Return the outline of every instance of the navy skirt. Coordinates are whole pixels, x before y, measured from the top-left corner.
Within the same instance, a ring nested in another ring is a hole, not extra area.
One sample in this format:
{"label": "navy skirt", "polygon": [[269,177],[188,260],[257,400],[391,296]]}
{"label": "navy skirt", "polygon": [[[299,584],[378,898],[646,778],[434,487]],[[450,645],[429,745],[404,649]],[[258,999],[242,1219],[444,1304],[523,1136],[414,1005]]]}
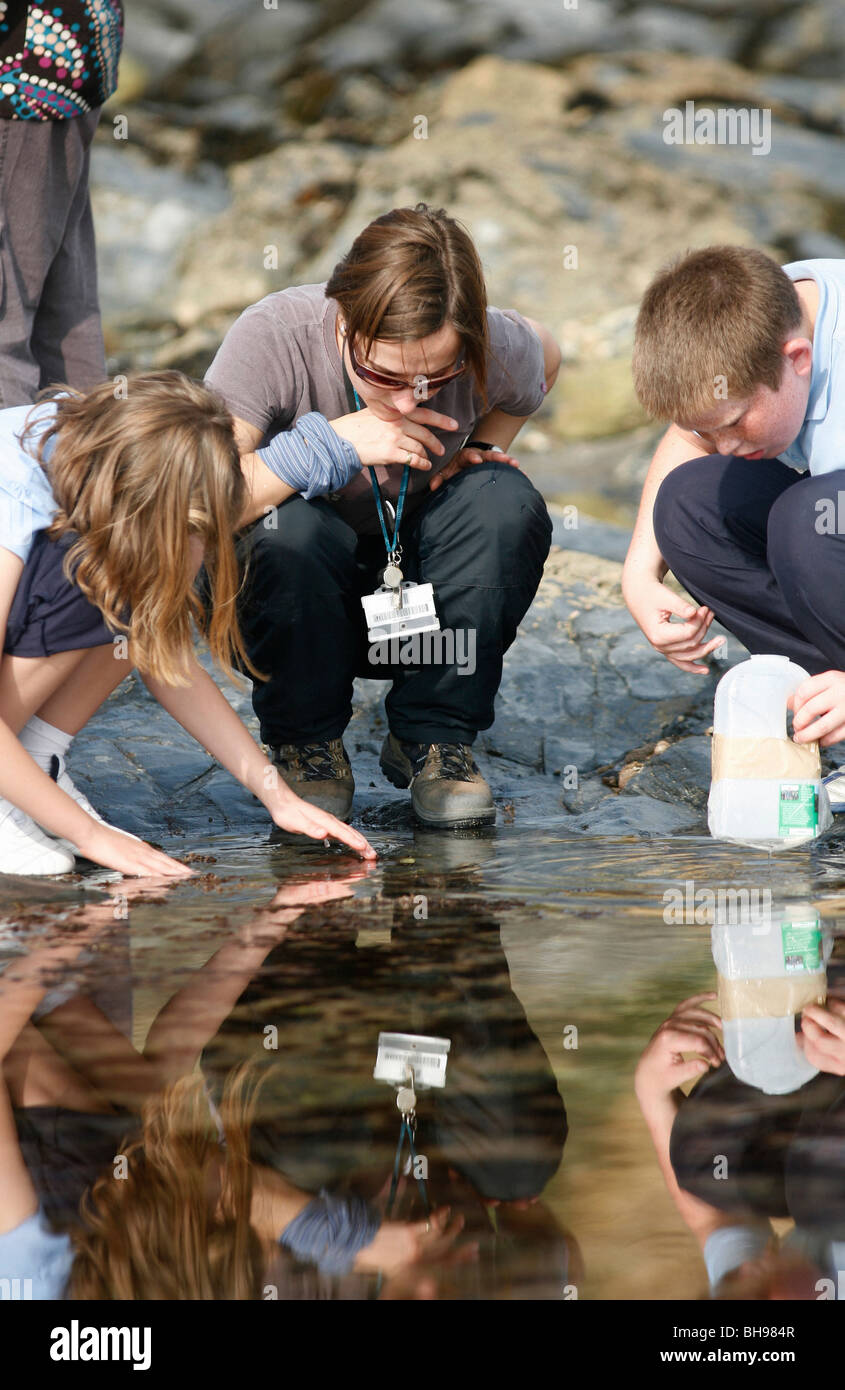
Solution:
{"label": "navy skirt", "polygon": [[43,530],[36,533],[11,606],[3,650],[7,654],[30,658],[47,656],[60,652],[112,644],[115,635],[105,622],[101,612],[63,573],[63,564],[66,554],[76,537],[70,533],[53,542]]}

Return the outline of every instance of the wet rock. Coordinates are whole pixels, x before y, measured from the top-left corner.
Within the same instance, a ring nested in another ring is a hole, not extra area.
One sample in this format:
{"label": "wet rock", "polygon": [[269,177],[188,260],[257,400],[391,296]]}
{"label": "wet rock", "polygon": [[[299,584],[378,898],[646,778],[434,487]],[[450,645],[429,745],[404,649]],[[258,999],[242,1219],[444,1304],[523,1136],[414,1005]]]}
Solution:
{"label": "wet rock", "polygon": [[691,676],[659,655],[636,626],[610,643],[607,659],[623,679],[631,695],[638,699],[664,699],[689,692]]}
{"label": "wet rock", "polygon": [[667,51],[712,57],[734,59],[741,53],[752,26],[745,17],[736,16],[729,23],[724,16],[714,20],[689,10],[683,11],[677,7],[646,5],[636,5],[632,12],[622,20],[620,27],[628,46],[633,49],[655,50],[662,53]]}
{"label": "wet rock", "polygon": [[711,740],[703,735],[694,735],[678,740],[650,758],[640,771],[635,772],[625,790],[629,793],[646,795],[675,804],[681,802],[703,812],[706,808],[711,776]]}
{"label": "wet rock", "polygon": [[303,141],[286,143],[268,154],[231,167],[227,173],[231,202],[220,214],[197,225],[183,249],[174,313],[181,326],[193,326],[210,314],[235,313],[266,294],[298,282],[297,267],[312,247],[323,243],[340,218],[354,192],[358,159],[344,145]]}
{"label": "wet rock", "polygon": [[607,0],[581,0],[580,6],[555,0],[535,0],[531,6],[515,7],[506,0],[419,0],[411,7],[402,0],[378,0],[344,26],[332,31],[311,47],[314,60],[330,69],[362,69],[379,72],[406,66],[425,69],[490,52],[509,58],[553,62],[575,55],[614,46],[613,28],[614,8]]}
{"label": "wet rock", "polygon": [[172,320],[172,306],[177,290],[185,249],[196,233],[197,223],[220,212],[230,198],[222,172],[207,164],[188,174],[156,164],[128,142],[98,141],[92,185],[92,201],[96,226],[101,306],[106,333],[116,333],[121,322]]}
{"label": "wet rock", "polygon": [[[845,198],[845,169],[841,163],[842,143],[839,137],[791,126],[773,119],[769,136],[751,134],[760,152],[755,156],[754,144],[725,144],[717,145],[667,144],[664,137],[667,128],[662,122],[650,130],[632,131],[628,141],[632,152],[643,155],[666,168],[688,176],[694,173],[698,180],[721,188],[747,192],[769,190],[772,179],[787,178],[822,198]],[[765,147],[770,138],[770,150]]]}
{"label": "wet rock", "polygon": [[581,551],[611,560],[623,561],[627,552],[631,529],[599,521],[578,512],[577,507],[568,512],[562,507],[553,504],[548,508],[553,522],[552,543],[564,549]]}
{"label": "wet rock", "polygon": [[572,831],[597,835],[632,835],[640,837],[671,835],[684,831],[701,830],[701,816],[689,807],[675,805],[643,795],[611,796],[590,809],[586,819],[581,814],[562,816],[562,828]]}
{"label": "wet rock", "polygon": [[818,0],[814,3],[791,7],[768,26],[763,39],[754,52],[754,63],[762,68],[815,77],[840,79],[845,51],[845,12],[838,0]]}
{"label": "wet rock", "polygon": [[631,379],[630,356],[607,360],[593,359],[563,369],[553,399],[555,432],[564,440],[576,439],[580,440],[624,433],[645,423],[646,417],[636,398]]}

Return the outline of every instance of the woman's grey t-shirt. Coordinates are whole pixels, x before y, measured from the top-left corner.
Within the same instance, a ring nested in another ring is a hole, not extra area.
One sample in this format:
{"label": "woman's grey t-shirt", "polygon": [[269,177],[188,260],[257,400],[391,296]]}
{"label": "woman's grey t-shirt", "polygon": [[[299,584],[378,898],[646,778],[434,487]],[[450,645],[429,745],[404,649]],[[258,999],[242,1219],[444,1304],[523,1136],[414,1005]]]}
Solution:
{"label": "woman's grey t-shirt", "polygon": [[[228,332],[207,373],[206,382],[223,398],[233,415],[262,430],[264,444],[278,431],[290,428],[303,415],[314,410],[331,420],[349,413],[336,333],[337,301],[325,297],[325,283],[290,288],[269,295],[245,309]],[[542,403],[544,391],[544,356],[539,338],[517,311],[489,308],[488,319],[490,349],[487,410],[496,408],[518,417],[531,415]],[[433,475],[446,465],[485,412],[469,373],[442,387],[423,405],[458,421],[457,431],[432,431],[445,444],[445,455],[432,457],[432,472],[410,471],[408,511],[424,501]],[[360,534],[378,534],[379,527],[367,469],[331,498],[346,521]],[[375,472],[386,496],[395,503],[401,479],[401,466],[379,466]]]}

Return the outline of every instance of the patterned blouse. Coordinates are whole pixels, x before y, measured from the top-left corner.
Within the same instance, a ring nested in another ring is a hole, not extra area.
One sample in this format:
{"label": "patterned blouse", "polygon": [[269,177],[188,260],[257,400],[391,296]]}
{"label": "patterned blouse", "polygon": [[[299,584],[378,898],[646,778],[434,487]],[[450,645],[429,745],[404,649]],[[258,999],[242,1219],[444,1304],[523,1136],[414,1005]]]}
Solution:
{"label": "patterned blouse", "polygon": [[62,120],[81,115],[102,104],[115,89],[123,31],[123,7],[120,0],[60,0],[56,3],[26,4],[18,0],[0,0],[0,118],[22,120]]}

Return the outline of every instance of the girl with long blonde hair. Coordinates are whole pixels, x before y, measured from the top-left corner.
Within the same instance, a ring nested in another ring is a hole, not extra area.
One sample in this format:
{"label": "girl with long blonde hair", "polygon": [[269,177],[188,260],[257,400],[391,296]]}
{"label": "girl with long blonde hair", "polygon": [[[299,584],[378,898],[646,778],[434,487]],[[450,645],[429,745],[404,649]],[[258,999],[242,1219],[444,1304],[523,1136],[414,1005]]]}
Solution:
{"label": "girl with long blonde hair", "polygon": [[[102,383],[85,393],[58,387],[35,405],[0,412],[0,873],[55,874],[71,870],[77,853],[124,874],[186,876],[189,868],[103,820],[69,778],[64,761],[72,738],[134,667],[158,702],[264,805],[278,827],[320,839],[334,836],[368,859],[375,853],[359,833],[299,799],[272,767],[194,654],[193,624],[205,631],[213,659],[226,671],[240,665],[254,673],[244,653],[234,608],[240,582],[233,537],[244,505],[245,486],[229,412],[215,393],[173,370]],[[193,587],[201,563],[206,568],[208,618]]]}

